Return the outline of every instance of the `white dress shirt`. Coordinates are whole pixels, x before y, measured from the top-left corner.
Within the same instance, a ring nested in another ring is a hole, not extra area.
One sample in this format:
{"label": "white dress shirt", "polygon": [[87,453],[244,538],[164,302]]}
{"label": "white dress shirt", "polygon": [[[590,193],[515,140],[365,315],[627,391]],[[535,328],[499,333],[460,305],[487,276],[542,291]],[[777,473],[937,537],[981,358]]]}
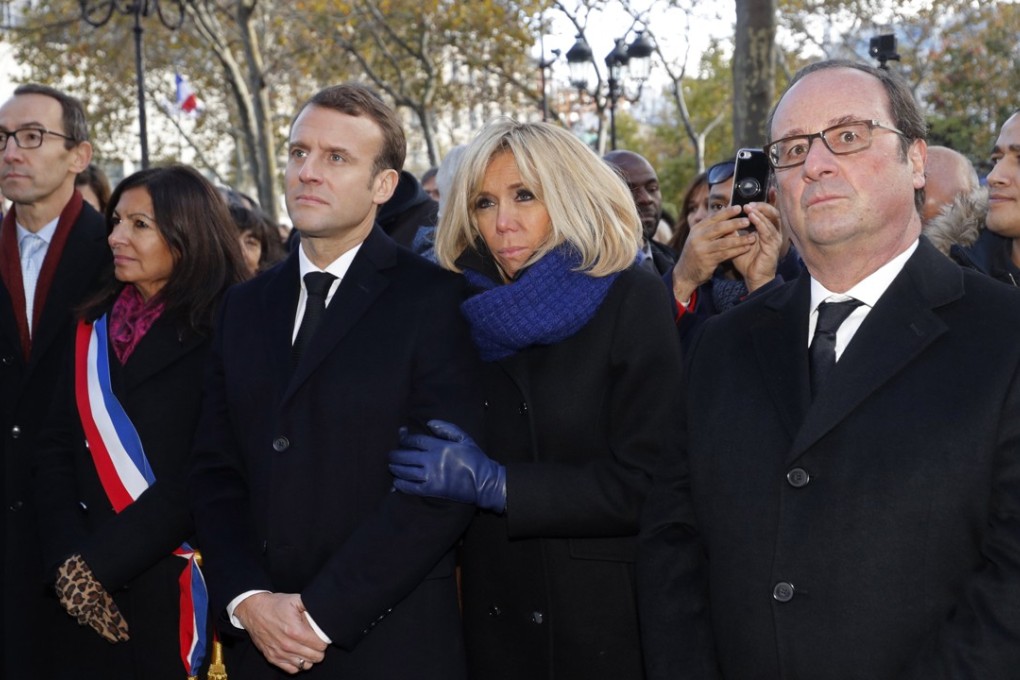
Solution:
{"label": "white dress shirt", "polygon": [[59,218],[54,219],[38,231],[34,233],[16,223],[23,286],[25,297],[27,322],[30,337],[33,331],[34,299],[38,280],[48,249],[56,230]]}
{"label": "white dress shirt", "polygon": [[299,245],[299,266],[300,292],[292,334],[292,343],[296,338],[307,303],[307,291],[304,281],[304,276],[311,272],[325,272],[333,275],[337,278],[332,282],[324,303],[328,307],[343,278],[346,274],[354,258],[361,247],[360,243],[329,264],[326,268],[320,269],[310,261],[303,249]]}
{"label": "white dress shirt", "polygon": [[839,328],[836,335],[835,354],[837,361],[873,307],[902,269],[909,258],[917,248],[919,241],[915,240],[908,248],[843,294],[832,293],[812,277],[811,282],[811,298],[809,324],[807,342],[809,347],[812,340],[817,322],[819,305],[823,302],[841,302],[853,298],[863,303],[850,314]]}

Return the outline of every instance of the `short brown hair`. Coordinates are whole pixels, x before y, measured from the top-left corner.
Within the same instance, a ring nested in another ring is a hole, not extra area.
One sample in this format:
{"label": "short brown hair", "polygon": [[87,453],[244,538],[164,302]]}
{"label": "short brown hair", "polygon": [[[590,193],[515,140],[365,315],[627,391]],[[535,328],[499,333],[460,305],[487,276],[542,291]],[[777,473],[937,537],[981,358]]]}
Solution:
{"label": "short brown hair", "polygon": [[403,168],[406,155],[406,138],[399,119],[393,109],[386,105],[379,95],[371,89],[359,83],[343,83],[322,89],[305,102],[298,111],[293,120],[310,104],[334,110],[350,116],[369,118],[379,126],[383,134],[383,143],[379,153],[374,160],[373,175],[390,168],[400,173]]}
{"label": "short brown hair", "polygon": [[33,83],[19,85],[14,92],[14,96],[36,94],[50,97],[56,100],[61,105],[62,113],[63,134],[71,138],[64,141],[65,148],[70,149],[81,143],[89,140],[89,132],[83,105],[80,100],[52,87]]}

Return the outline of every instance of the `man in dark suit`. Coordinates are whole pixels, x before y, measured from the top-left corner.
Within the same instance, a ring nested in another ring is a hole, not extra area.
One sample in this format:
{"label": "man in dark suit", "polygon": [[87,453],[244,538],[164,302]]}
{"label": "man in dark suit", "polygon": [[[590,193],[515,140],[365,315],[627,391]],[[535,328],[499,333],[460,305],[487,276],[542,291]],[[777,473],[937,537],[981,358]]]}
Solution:
{"label": "man in dark suit", "polygon": [[[193,505],[213,608],[241,638],[227,643],[229,674],[255,680],[304,671],[311,678],[463,678],[465,673],[451,547],[473,516],[473,506],[392,493],[386,456],[397,446],[400,426],[424,431],[428,419],[466,420],[477,433],[482,407],[475,386],[475,355],[458,308],[465,292],[461,279],[395,245],[374,222],[378,208],[392,195],[404,159],[405,139],[396,115],[367,88],[350,84],[323,89],[303,106],[291,125],[285,195],[290,216],[301,236],[300,245],[282,264],[227,293],[215,338],[192,474]],[[308,332],[308,321],[320,316],[316,330]]]}
{"label": "man in dark suit", "polygon": [[0,410],[3,431],[5,540],[4,545],[4,678],[46,677],[50,636],[57,634],[52,626],[73,625],[45,583],[31,479],[33,457],[57,377],[70,350],[73,335],[72,310],[92,288],[103,268],[111,262],[103,218],[75,191],[74,177],[88,166],[92,153],[84,110],[79,101],[55,89],[39,85],[21,85],[0,109],[0,188],[12,205],[0,226]]}
{"label": "man in dark suit", "polygon": [[685,453],[666,462],[647,503],[638,568],[643,639],[649,678],[960,679],[1015,678],[1020,662],[1020,294],[951,262],[919,235],[926,146],[924,120],[907,86],[893,73],[850,62],[820,62],[801,71],[773,110],[768,150],[776,175],[779,208],[810,274],[756,297],[705,323],[688,359]]}
{"label": "man in dark suit", "polygon": [[602,159],[618,172],[627,184],[632,194],[642,226],[644,257],[642,261],[649,270],[661,276],[672,270],[678,255],[670,248],[654,240],[655,235],[662,217],[662,198],[658,175],[647,159],[637,153],[626,150],[612,150]]}

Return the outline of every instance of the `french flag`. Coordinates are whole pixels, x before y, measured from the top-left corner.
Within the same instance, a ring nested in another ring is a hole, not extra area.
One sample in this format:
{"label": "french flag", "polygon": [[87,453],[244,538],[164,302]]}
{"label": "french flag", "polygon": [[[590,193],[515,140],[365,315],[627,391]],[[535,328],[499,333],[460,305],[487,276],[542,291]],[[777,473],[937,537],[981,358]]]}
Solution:
{"label": "french flag", "polygon": [[185,79],[179,73],[175,73],[176,93],[176,105],[179,110],[189,114],[196,115],[199,113],[200,105],[198,98]]}

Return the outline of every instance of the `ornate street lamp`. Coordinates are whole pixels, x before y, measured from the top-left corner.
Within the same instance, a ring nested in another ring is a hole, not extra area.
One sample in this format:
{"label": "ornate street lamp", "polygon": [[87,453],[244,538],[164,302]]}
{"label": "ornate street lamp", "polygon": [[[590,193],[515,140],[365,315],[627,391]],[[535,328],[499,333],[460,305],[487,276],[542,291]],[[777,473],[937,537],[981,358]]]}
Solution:
{"label": "ornate street lamp", "polygon": [[[83,19],[92,26],[98,28],[107,24],[111,19],[115,11],[125,15],[134,15],[134,28],[135,58],[141,154],[141,163],[143,170],[149,167],[144,84],[144,66],[142,44],[143,30],[141,20],[154,10],[160,21],[165,27],[175,31],[184,21],[184,0],[79,0]],[[169,11],[163,11],[168,4]]]}
{"label": "ornate street lamp", "polygon": [[[608,69],[608,87],[607,100],[610,116],[610,133],[611,149],[616,150],[616,136],[615,109],[617,101],[621,96],[634,103],[640,98],[641,89],[649,74],[654,46],[643,31],[638,30],[632,43],[627,46],[625,37],[616,39],[613,48],[605,58],[605,63]],[[581,34],[566,55],[570,70],[571,84],[580,90],[588,90],[589,75],[594,68],[593,52]],[[627,95],[624,85],[628,79],[637,84],[637,90],[633,97]]]}

